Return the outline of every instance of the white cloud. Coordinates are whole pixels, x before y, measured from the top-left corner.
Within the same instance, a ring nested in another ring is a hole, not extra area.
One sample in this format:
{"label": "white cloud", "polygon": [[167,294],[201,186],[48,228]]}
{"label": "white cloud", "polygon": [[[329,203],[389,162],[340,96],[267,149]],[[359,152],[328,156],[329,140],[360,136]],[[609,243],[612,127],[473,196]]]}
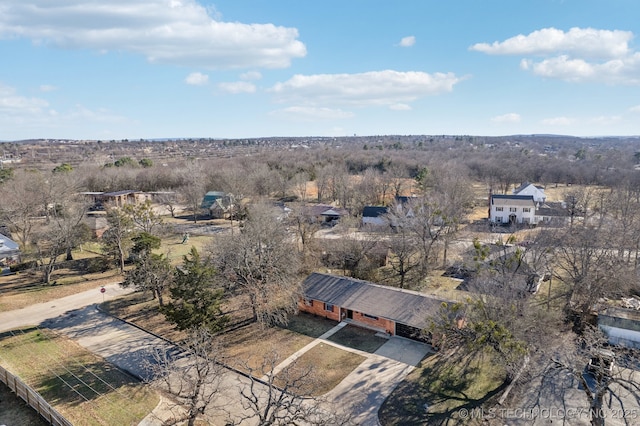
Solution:
{"label": "white cloud", "polygon": [[635,105],[637,106],[630,107],[629,110],[631,112],[640,113],[640,105]]}
{"label": "white cloud", "polygon": [[546,125],[553,126],[568,126],[574,123],[574,120],[566,117],[553,117],[555,118],[551,118],[543,119],[541,122]]}
{"label": "white cloud", "polygon": [[525,60],[521,61],[521,68],[532,72],[537,75],[548,78],[554,78],[572,82],[582,82],[591,81],[602,82],[610,84],[619,84],[636,85],[640,84],[640,54],[636,53],[625,58],[615,59],[602,63],[590,63],[583,59],[571,59],[565,55],[536,62]]}
{"label": "white cloud", "polygon": [[515,113],[507,113],[507,114],[496,116],[492,118],[491,119],[492,122],[499,123],[517,123],[521,121],[521,117],[519,114]]}
{"label": "white cloud", "polygon": [[339,109],[325,108],[321,107],[299,106],[293,106],[284,109],[276,110],[271,112],[270,115],[280,118],[291,118],[299,120],[311,121],[318,120],[324,120],[347,119],[355,116],[352,112]]}
{"label": "white cloud", "polygon": [[185,82],[190,85],[204,85],[208,84],[209,78],[209,76],[205,74],[198,72],[192,72],[194,73],[190,73],[185,79]]}
{"label": "white cloud", "polygon": [[416,40],[415,36],[408,36],[402,38],[399,44],[402,47],[410,47],[414,45],[416,41]]}
{"label": "white cloud", "polygon": [[30,98],[17,94],[14,88],[0,84],[0,111],[4,114],[11,115],[36,114],[40,113],[49,106],[48,101],[38,98],[31,97]]}
{"label": "white cloud", "polygon": [[567,32],[554,28],[546,28],[532,32],[526,36],[521,34],[501,42],[496,41],[491,44],[485,43],[478,43],[470,47],[471,50],[497,55],[545,55],[562,53],[587,57],[595,57],[612,58],[625,56],[629,51],[628,43],[633,37],[633,33],[628,31],[612,30],[601,30],[590,28],[572,28]]}
{"label": "white cloud", "polygon": [[601,125],[610,125],[618,123],[622,120],[622,117],[618,116],[599,116],[591,119],[590,121],[596,124]]}
{"label": "white cloud", "polygon": [[[125,117],[113,113],[107,109],[101,108],[93,110],[78,104],[73,110],[65,114],[62,118],[63,119],[70,121],[81,121],[83,122],[88,121],[98,123],[122,123],[128,121]],[[58,115],[58,120],[62,119]]]}
{"label": "white cloud", "polygon": [[256,71],[251,71],[244,73],[239,76],[241,80],[249,81],[253,81],[262,79],[262,75],[260,72]]}
{"label": "white cloud", "polygon": [[401,103],[397,103],[389,106],[389,109],[393,110],[400,111],[412,110],[411,106],[406,104]]}
{"label": "white cloud", "polygon": [[553,28],[545,28],[526,35],[519,35],[500,42],[474,44],[470,49],[490,54],[503,55],[530,55],[547,57],[539,60],[521,59],[520,68],[539,76],[573,82],[598,82],[607,84],[640,85],[640,53],[630,50],[628,43],[633,37],[633,32],[616,30],[601,30],[590,28],[573,28],[566,32]]}
{"label": "white cloud", "polygon": [[256,93],[256,86],[251,83],[243,81],[239,81],[237,82],[223,82],[218,84],[218,88],[223,91],[229,93],[233,94],[246,93]]}
{"label": "white cloud", "polygon": [[306,47],[298,38],[298,29],[266,24],[247,24],[236,22],[223,22],[216,19],[210,9],[199,4],[194,0],[137,0],[133,2],[129,0],[71,0],[52,2],[48,0],[4,0],[0,5],[0,38],[25,38],[42,45],[68,49],[91,49],[101,52],[124,51],[142,55],[151,62],[166,63],[212,69],[262,67],[267,68],[279,68],[288,67],[292,59],[306,56]]}
{"label": "white cloud", "polygon": [[452,91],[454,85],[462,80],[451,73],[440,73],[430,74],[422,72],[401,72],[390,70],[353,74],[335,74],[295,75],[287,81],[275,84],[270,90],[276,97],[276,101],[310,105],[328,105],[338,104],[356,106],[388,106],[400,103],[407,103],[423,97]]}
{"label": "white cloud", "polygon": [[56,86],[43,84],[39,88],[40,91],[45,92],[49,92],[54,91],[58,89]]}

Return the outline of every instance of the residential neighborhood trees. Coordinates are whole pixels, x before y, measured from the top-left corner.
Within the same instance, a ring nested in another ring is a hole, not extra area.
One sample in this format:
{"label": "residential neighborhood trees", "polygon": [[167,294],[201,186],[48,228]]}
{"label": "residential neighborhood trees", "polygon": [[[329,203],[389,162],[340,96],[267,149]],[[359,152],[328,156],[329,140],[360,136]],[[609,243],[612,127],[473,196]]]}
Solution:
{"label": "residential neighborhood trees", "polygon": [[[331,302],[316,306],[305,298],[301,284],[308,273],[319,272],[400,287],[401,294],[419,292],[449,300],[429,330],[443,362],[464,364],[472,356],[481,367],[490,362],[511,392],[501,403],[514,406],[540,370],[572,377],[555,383],[585,393],[581,403],[591,408],[593,417],[615,397],[611,389],[631,392],[637,385],[637,375],[624,370],[621,379],[594,370],[586,377],[583,369],[602,349],[610,351],[614,342],[591,344],[589,336],[604,307],[636,306],[639,294],[640,222],[636,140],[557,139],[540,136],[503,138],[429,136],[375,138],[311,138],[303,150],[290,140],[190,141],[85,144],[100,153],[90,164],[73,157],[28,163],[2,175],[0,212],[1,230],[20,244],[22,258],[18,265],[7,259],[7,266],[21,272],[8,287],[37,275],[37,282],[81,285],[99,275],[102,283],[115,279],[141,293],[131,297],[130,311],[161,313],[158,320],[174,330],[208,333],[210,340],[230,326],[261,327],[263,334],[284,323],[309,301],[318,317],[348,319],[350,309],[336,309]],[[255,422],[277,422],[324,414],[286,399],[293,396],[279,392],[284,376],[276,373],[264,380],[276,391],[264,396],[265,384],[252,377],[240,397]],[[510,207],[524,213],[523,206],[501,206],[503,222],[487,224],[489,194],[508,194],[523,181],[547,186],[547,198],[528,203],[529,223],[509,223]],[[207,191],[224,191],[229,201],[219,218],[203,214],[202,201]],[[195,399],[208,400],[195,380],[188,393],[199,398],[181,400],[190,421],[206,411]],[[361,226],[364,205],[388,212],[387,222],[377,227]],[[115,269],[88,274],[75,272],[86,260],[112,258]],[[380,324],[375,312],[363,312],[363,324]],[[332,212],[330,217],[305,214],[315,206]],[[94,235],[82,224],[89,206]],[[127,194],[108,204],[111,191]],[[281,358],[265,359],[266,367],[274,367]],[[562,213],[549,219],[544,211],[555,209]],[[396,333],[395,327],[380,327],[374,331]],[[484,404],[494,404],[497,396],[487,394]],[[64,258],[70,259],[64,272],[59,267]],[[415,330],[404,330],[405,335],[415,339]],[[189,378],[206,377],[204,369]],[[144,299],[144,310],[132,302]],[[134,151],[144,146],[144,158]],[[422,409],[426,400],[411,406]]]}
{"label": "residential neighborhood trees", "polygon": [[220,237],[212,248],[212,261],[221,278],[228,283],[229,289],[248,296],[253,314],[253,319],[264,325],[279,324],[286,324],[288,315],[294,312],[300,294],[298,276],[299,261],[294,243],[278,218],[276,212],[266,204],[259,204],[252,207],[241,231],[236,235]]}

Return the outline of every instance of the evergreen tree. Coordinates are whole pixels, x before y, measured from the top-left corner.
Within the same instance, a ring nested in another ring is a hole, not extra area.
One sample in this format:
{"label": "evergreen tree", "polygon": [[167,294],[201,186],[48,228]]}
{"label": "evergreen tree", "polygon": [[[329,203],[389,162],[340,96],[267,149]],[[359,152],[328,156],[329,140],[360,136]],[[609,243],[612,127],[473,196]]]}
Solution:
{"label": "evergreen tree", "polygon": [[183,256],[183,265],[176,270],[173,281],[170,287],[172,302],[168,304],[164,310],[165,316],[181,330],[193,330],[199,328],[206,328],[213,332],[220,331],[228,321],[228,317],[221,312],[221,304],[224,291],[213,286],[215,269],[203,260],[195,247],[192,247],[188,255]]}

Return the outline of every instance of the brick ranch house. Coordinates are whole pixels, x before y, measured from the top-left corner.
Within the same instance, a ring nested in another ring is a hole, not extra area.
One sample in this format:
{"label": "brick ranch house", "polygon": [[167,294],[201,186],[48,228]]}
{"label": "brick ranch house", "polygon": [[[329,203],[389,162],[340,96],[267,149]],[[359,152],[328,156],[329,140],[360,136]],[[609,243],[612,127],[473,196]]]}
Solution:
{"label": "brick ranch house", "polygon": [[303,281],[303,297],[298,304],[299,310],[337,321],[344,321],[397,336],[431,343],[430,336],[425,336],[423,331],[429,324],[429,319],[437,314],[443,302],[451,302],[435,298],[417,292],[389,287],[347,277],[327,274],[313,273]]}

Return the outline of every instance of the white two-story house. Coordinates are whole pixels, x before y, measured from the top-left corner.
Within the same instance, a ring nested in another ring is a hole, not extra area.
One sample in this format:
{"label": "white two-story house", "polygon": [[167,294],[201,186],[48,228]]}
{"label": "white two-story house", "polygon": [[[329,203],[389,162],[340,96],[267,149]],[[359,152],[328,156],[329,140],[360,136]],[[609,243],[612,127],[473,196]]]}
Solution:
{"label": "white two-story house", "polygon": [[536,224],[536,204],[533,195],[503,195],[491,194],[489,202],[489,222],[497,224]]}
{"label": "white two-story house", "polygon": [[543,204],[546,200],[546,196],[544,192],[544,187],[534,185],[528,182],[526,182],[521,185],[513,190],[513,195],[529,195],[533,196],[535,202]]}

